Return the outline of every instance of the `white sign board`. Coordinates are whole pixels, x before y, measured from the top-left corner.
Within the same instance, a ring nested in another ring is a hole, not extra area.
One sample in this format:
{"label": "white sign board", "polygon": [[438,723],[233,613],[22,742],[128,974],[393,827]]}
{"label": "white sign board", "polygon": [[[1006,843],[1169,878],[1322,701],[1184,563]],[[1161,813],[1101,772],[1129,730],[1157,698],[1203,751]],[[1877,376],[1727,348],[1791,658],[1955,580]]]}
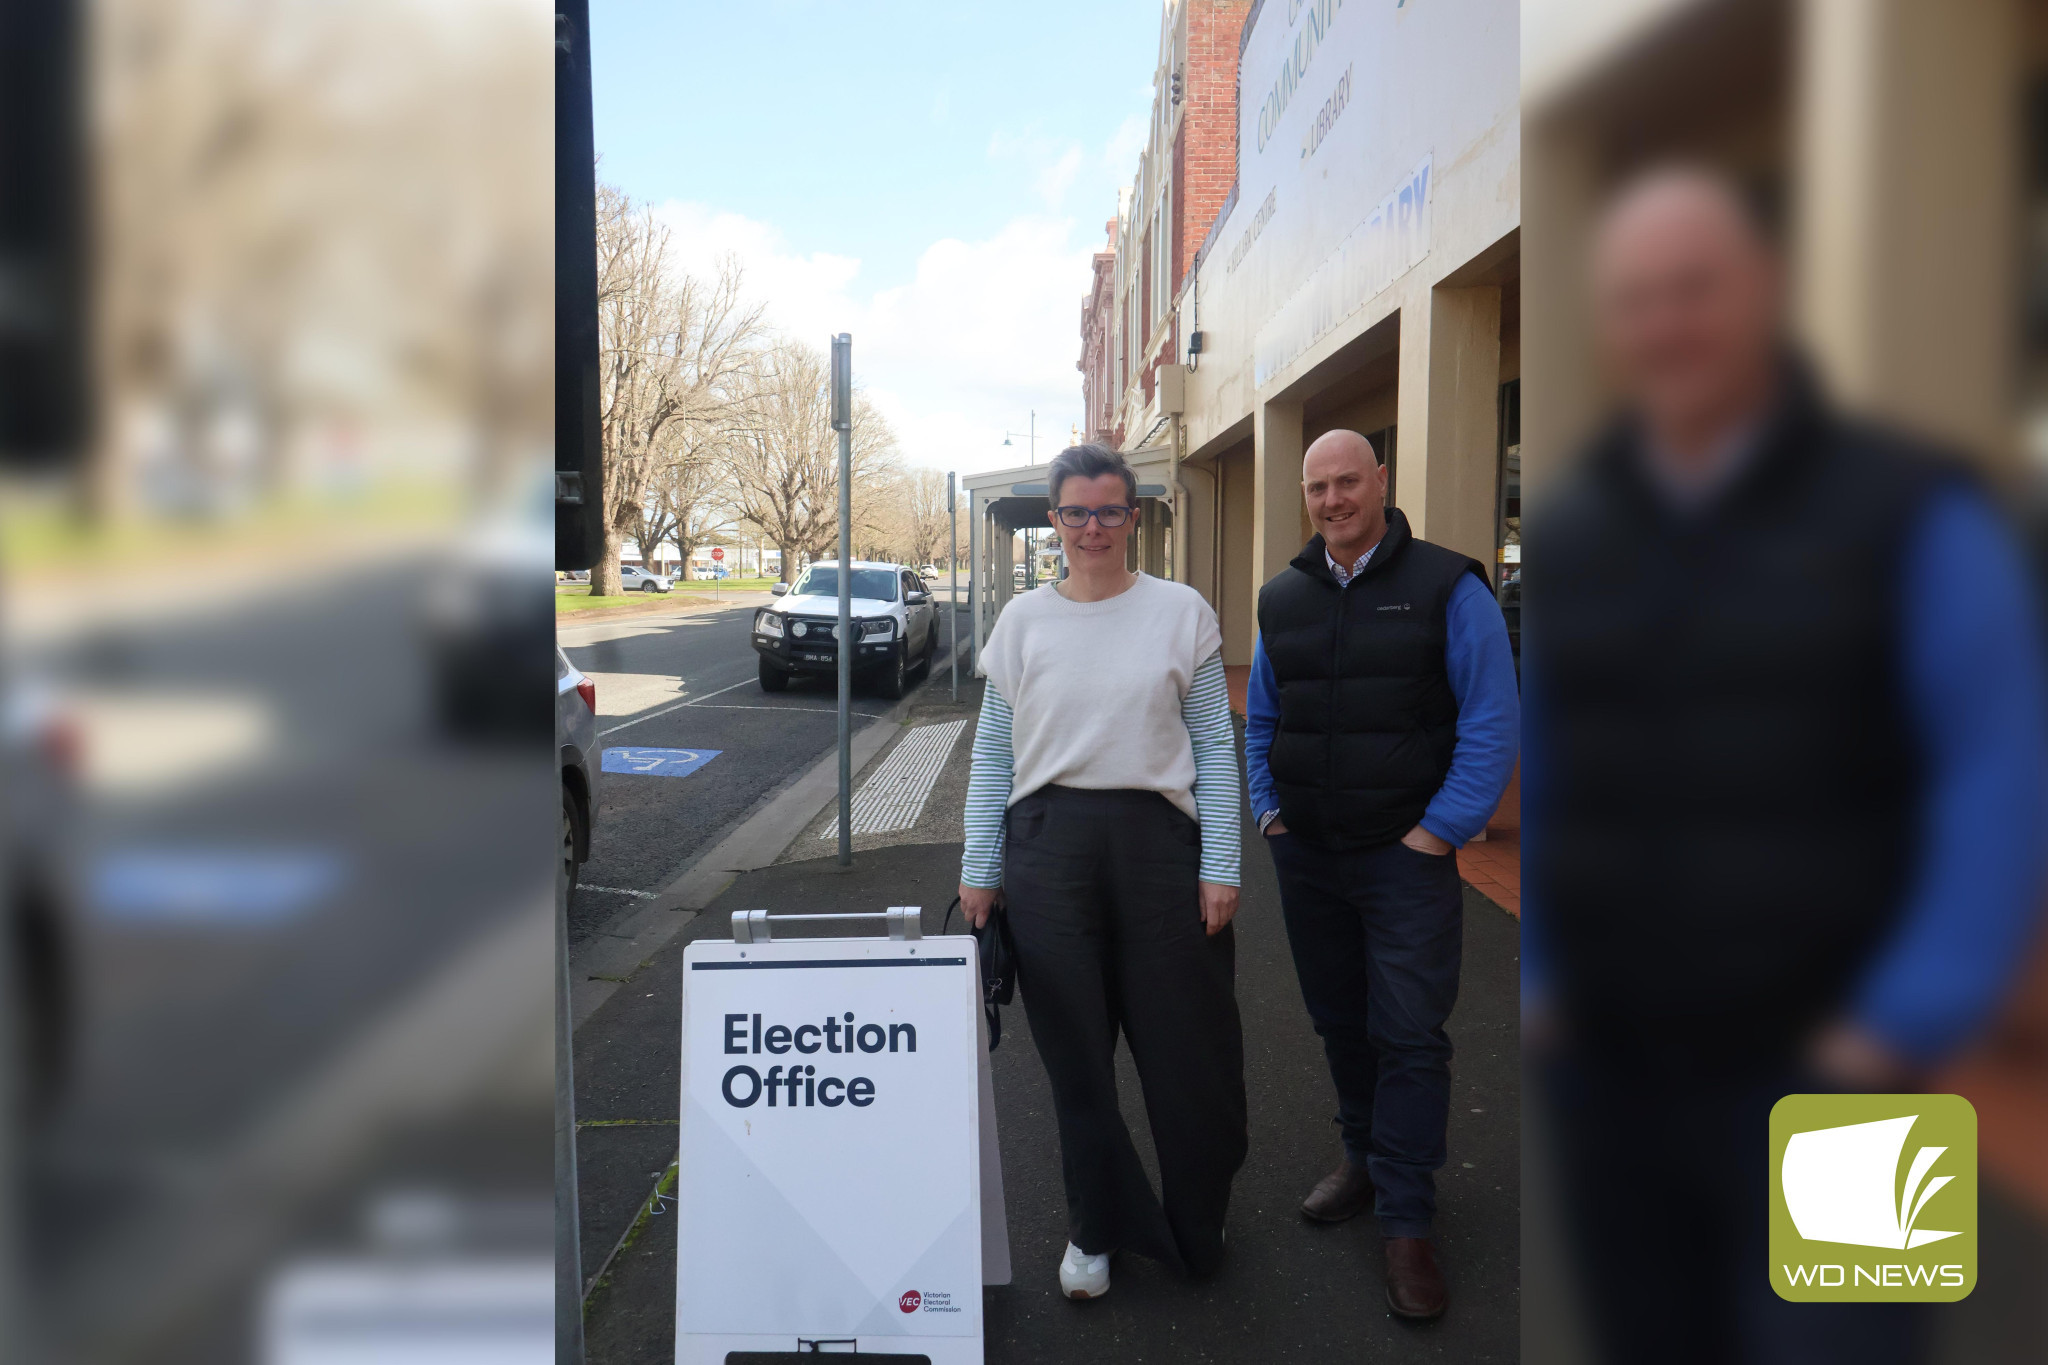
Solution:
{"label": "white sign board", "polygon": [[747,943],[699,941],[684,953],[676,1358],[678,1365],[719,1365],[730,1351],[840,1351],[921,1353],[938,1363],[982,1361],[984,1063],[978,973],[972,937],[913,939],[813,939]]}

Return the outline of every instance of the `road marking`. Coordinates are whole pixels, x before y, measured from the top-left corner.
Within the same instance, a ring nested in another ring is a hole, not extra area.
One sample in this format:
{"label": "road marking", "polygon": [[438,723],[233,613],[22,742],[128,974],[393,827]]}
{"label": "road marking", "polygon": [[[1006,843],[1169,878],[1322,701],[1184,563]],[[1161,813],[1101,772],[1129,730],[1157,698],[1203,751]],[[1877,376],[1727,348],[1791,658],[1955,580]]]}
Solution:
{"label": "road marking", "polygon": [[601,767],[603,772],[674,777],[685,777],[700,769],[718,756],[723,751],[694,749],[644,747],[640,748],[618,747],[603,750]]}
{"label": "road marking", "polygon": [[[755,706],[736,704],[705,705],[702,709],[736,709],[829,715],[836,715],[836,705],[829,707],[818,707],[789,705],[781,706]],[[886,713],[875,713],[851,711],[852,716],[864,718],[879,718]]]}
{"label": "road marking", "polygon": [[757,678],[749,678],[742,681],[706,694],[702,698],[684,702],[626,721],[600,732],[600,738],[607,736],[629,727],[670,713],[677,709],[697,705],[711,697],[757,682]]}
{"label": "road marking", "polygon": [[579,882],[577,889],[581,892],[590,892],[620,895],[644,899],[654,899],[655,892],[592,885]]}
{"label": "road marking", "polygon": [[[965,719],[912,728],[852,798],[852,831],[857,834],[893,832],[913,828],[941,771],[967,724]],[[821,834],[821,840],[837,839],[839,828],[836,816]]]}
{"label": "road marking", "polygon": [[98,920],[130,926],[246,929],[275,927],[319,908],[345,879],[347,869],[339,853],[318,848],[149,845],[112,850],[87,868],[85,904]]}

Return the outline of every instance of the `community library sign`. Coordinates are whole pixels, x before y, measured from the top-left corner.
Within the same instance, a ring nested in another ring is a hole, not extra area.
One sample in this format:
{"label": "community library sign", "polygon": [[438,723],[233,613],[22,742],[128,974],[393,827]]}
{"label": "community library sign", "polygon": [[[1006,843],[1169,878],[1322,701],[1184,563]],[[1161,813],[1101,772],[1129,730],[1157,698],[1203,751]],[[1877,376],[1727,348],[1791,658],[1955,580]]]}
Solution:
{"label": "community library sign", "polygon": [[1235,204],[1197,281],[1202,324],[1225,367],[1249,360],[1251,388],[1264,391],[1315,346],[1440,248],[1442,176],[1448,167],[1465,175],[1492,162],[1471,153],[1517,128],[1510,78],[1504,95],[1482,79],[1496,69],[1512,73],[1518,58],[1517,6],[1496,0],[1450,6],[1426,0],[1268,0],[1253,13],[1240,55],[1239,164]]}

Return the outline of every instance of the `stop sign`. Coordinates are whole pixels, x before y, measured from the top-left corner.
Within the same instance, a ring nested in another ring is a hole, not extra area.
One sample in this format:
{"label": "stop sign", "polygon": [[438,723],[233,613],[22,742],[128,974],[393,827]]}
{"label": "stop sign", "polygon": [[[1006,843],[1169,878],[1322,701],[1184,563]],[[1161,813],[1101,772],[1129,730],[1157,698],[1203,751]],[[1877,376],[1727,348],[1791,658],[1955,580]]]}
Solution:
{"label": "stop sign", "polygon": [[711,552],[711,558],[715,561],[721,561],[725,558],[725,553],[722,548],[714,548]]}

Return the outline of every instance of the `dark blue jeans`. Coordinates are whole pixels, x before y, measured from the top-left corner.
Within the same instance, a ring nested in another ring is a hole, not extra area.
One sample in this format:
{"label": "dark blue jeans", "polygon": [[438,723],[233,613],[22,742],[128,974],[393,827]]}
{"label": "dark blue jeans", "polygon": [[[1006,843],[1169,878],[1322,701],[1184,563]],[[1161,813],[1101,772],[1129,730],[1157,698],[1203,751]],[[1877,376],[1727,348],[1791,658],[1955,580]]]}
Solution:
{"label": "dark blue jeans", "polygon": [[1456,1000],[1461,962],[1462,896],[1455,855],[1431,856],[1397,843],[1361,852],[1335,852],[1283,833],[1268,839],[1277,870],[1287,931],[1306,1006],[1324,1046],[1338,1097],[1338,1122],[1348,1160],[1367,1169],[1376,1192],[1375,1209],[1383,1236],[1427,1236],[1435,1210],[1434,1172],[1445,1162],[1452,1045],[1443,1027]]}

